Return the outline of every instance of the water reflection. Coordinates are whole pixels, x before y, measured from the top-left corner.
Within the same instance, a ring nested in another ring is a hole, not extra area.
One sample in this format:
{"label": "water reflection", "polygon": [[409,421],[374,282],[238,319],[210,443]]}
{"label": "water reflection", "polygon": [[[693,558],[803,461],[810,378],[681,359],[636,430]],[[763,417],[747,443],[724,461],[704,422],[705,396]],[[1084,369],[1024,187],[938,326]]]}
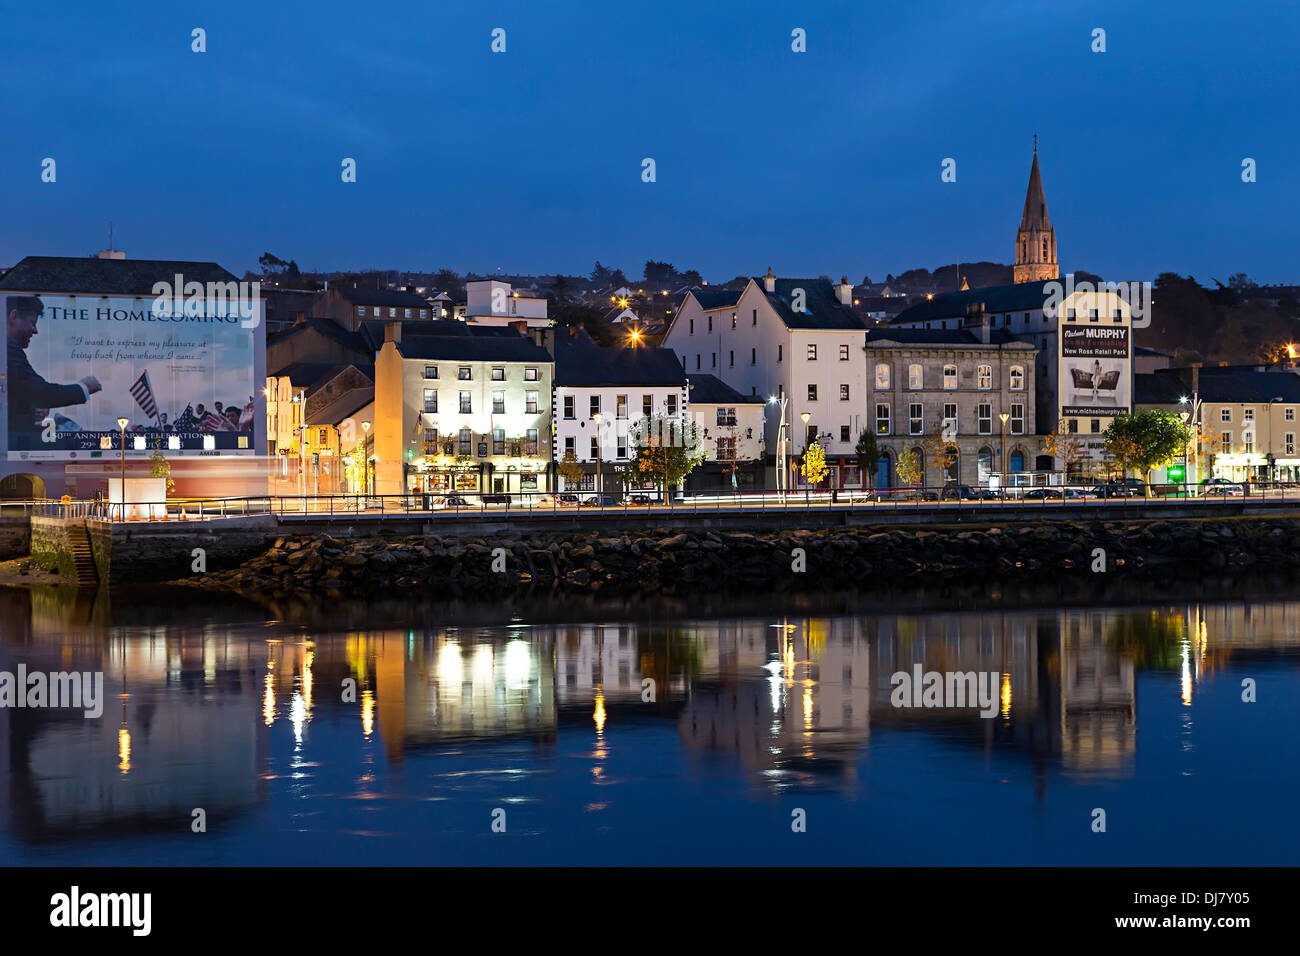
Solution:
{"label": "water reflection", "polygon": [[[643,788],[667,771],[728,779],[759,798],[807,789],[853,797],[874,751],[927,739],[950,750],[1012,759],[1030,768],[1034,800],[1044,801],[1051,769],[1078,779],[1126,779],[1138,772],[1139,677],[1154,674],[1182,708],[1194,708],[1206,682],[1241,658],[1259,669],[1292,662],[1300,640],[1300,602],[1244,602],[1153,607],[854,613],[594,624],[520,622],[512,626],[300,629],[247,614],[232,623],[177,618],[170,623],[116,623],[106,597],[76,600],[41,588],[0,592],[0,670],[102,670],[110,694],[102,720],[84,720],[79,712],[0,708],[0,826],[7,837],[27,846],[57,844],[88,836],[128,843],[149,830],[176,829],[199,806],[215,821],[265,815],[283,786],[300,802],[371,798],[401,790],[392,773],[413,763],[434,776],[449,755],[485,757],[510,747],[514,774],[546,769],[560,794],[578,778],[610,784],[632,773],[617,758],[635,757]],[[891,703],[891,675],[923,670],[993,672],[997,715],[984,720],[974,708],[895,708]],[[322,766],[343,768],[351,782],[317,793]],[[608,812],[612,796],[583,804],[589,812]]]}

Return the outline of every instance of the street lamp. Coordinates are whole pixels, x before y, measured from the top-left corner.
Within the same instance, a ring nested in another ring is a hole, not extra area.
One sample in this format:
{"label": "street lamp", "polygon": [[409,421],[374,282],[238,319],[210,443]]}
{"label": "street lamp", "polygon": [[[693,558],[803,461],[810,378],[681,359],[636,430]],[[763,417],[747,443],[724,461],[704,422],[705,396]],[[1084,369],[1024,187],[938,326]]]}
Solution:
{"label": "street lamp", "polygon": [[1003,477],[1002,483],[1005,488],[1006,484],[1006,476],[1009,471],[1006,458],[1006,448],[1005,435],[1006,425],[1009,418],[1009,413],[1003,412],[998,414],[1001,424],[1001,466]]}
{"label": "street lamp", "polygon": [[769,397],[769,404],[779,404],[781,414],[779,424],[778,441],[777,489],[781,496],[782,503],[785,504],[786,477],[786,419],[785,415],[787,403],[787,398],[783,393],[779,398],[774,396]]}
{"label": "street lamp", "polygon": [[596,491],[598,504],[604,505],[600,498],[603,488],[601,477],[601,451],[600,426],[604,416],[600,412],[596,412],[591,415],[591,420],[595,423],[596,429],[596,446],[597,458],[596,481]]}
{"label": "street lamp", "polygon": [[[805,411],[801,413],[800,417],[805,427],[804,434],[804,460],[806,464],[807,457],[808,441],[807,434],[807,426],[811,417],[810,413]],[[807,504],[809,497],[808,479],[807,474],[803,475],[805,487],[805,498]]]}
{"label": "street lamp", "polygon": [[120,443],[121,465],[121,481],[119,491],[119,514],[124,517],[125,493],[125,429],[130,420],[122,416],[117,419],[121,435]]}
{"label": "street lamp", "polygon": [[372,423],[366,420],[361,423],[363,431],[363,493],[367,495],[370,493],[369,478],[369,460],[368,433]]}

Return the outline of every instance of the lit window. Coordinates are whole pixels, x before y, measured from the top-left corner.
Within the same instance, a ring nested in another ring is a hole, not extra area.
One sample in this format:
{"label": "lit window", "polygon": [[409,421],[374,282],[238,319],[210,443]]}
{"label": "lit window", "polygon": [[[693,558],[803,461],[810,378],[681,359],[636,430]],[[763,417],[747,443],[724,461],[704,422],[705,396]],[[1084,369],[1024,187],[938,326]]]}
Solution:
{"label": "lit window", "polygon": [[943,388],[949,390],[956,389],[958,385],[957,367],[954,365],[945,365],[943,368]]}
{"label": "lit window", "polygon": [[890,387],[890,366],[885,363],[881,363],[876,366],[875,376],[876,382],[876,388],[879,390],[888,390]]}
{"label": "lit window", "polygon": [[918,435],[922,433],[923,427],[923,405],[920,403],[910,403],[909,408],[909,433],[913,435]]}
{"label": "lit window", "polygon": [[977,369],[977,388],[984,390],[992,389],[992,370],[990,365],[979,365]]}
{"label": "lit window", "polygon": [[1024,379],[1024,368],[1018,365],[1014,365],[1010,367],[1009,381],[1011,390],[1023,390],[1025,386]]}
{"label": "lit window", "polygon": [[911,364],[909,367],[909,389],[915,390],[919,390],[923,388],[923,370],[921,364]]}

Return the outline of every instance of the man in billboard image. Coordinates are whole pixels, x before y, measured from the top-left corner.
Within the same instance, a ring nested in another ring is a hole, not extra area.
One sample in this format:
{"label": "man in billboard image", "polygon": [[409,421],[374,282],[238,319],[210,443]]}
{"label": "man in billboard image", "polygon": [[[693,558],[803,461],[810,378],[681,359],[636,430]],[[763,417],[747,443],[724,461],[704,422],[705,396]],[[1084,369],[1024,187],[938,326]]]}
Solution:
{"label": "man in billboard image", "polygon": [[5,301],[8,373],[8,411],[11,448],[30,448],[41,422],[54,408],[85,404],[91,395],[101,390],[102,386],[96,377],[89,375],[72,384],[59,384],[48,382],[33,368],[26,355],[26,350],[37,331],[37,324],[43,312],[43,304],[38,296],[7,296]]}

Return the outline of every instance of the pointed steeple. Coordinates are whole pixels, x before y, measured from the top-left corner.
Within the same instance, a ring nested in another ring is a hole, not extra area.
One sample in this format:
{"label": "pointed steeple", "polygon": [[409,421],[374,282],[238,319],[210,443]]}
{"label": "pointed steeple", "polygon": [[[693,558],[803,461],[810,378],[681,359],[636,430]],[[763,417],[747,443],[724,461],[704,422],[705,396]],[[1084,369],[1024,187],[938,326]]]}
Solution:
{"label": "pointed steeple", "polygon": [[1047,207],[1037,153],[1037,138],[1035,134],[1031,170],[1022,217],[1016,240],[1013,279],[1015,284],[1049,280],[1059,278],[1056,238]]}
{"label": "pointed steeple", "polygon": [[1020,229],[1021,231],[1038,230],[1051,230],[1052,228],[1048,212],[1035,143],[1031,169]]}

